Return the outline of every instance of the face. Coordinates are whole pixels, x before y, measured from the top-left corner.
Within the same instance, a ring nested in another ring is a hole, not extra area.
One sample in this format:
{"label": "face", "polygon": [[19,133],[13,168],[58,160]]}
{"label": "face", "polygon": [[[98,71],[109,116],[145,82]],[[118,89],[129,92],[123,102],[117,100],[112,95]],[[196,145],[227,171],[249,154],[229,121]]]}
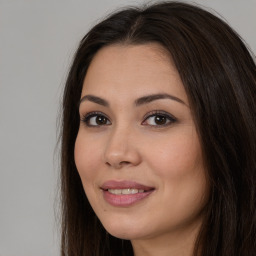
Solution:
{"label": "face", "polygon": [[75,145],[75,162],[87,197],[96,214],[108,232],[117,237],[134,241],[171,235],[199,224],[202,218],[202,211],[207,201],[207,184],[200,143],[191,112],[187,96],[178,73],[167,53],[156,43],[146,45],[119,45],[107,46],[98,52],[90,65],[84,81],[79,109],[81,121]]}

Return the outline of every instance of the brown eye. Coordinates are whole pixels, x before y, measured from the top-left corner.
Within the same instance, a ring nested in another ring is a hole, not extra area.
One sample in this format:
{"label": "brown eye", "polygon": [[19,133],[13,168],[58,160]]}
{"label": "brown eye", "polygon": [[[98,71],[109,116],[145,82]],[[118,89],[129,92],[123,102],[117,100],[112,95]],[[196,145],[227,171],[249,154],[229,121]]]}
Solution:
{"label": "brown eye", "polygon": [[95,127],[99,126],[110,125],[111,123],[107,117],[101,114],[93,113],[86,115],[82,120],[86,125],[87,126],[92,126],[90,127],[97,126]]}
{"label": "brown eye", "polygon": [[162,113],[157,113],[156,111],[156,113],[149,115],[142,124],[145,125],[154,126],[158,127],[170,125],[177,121],[174,117],[167,113],[166,112]]}
{"label": "brown eye", "polygon": [[166,124],[167,120],[168,119],[164,116],[158,115],[159,116],[155,116],[154,119],[155,119],[154,122],[158,125],[162,125]]}
{"label": "brown eye", "polygon": [[96,124],[99,125],[106,125],[108,121],[106,117],[102,116],[96,116],[95,119]]}

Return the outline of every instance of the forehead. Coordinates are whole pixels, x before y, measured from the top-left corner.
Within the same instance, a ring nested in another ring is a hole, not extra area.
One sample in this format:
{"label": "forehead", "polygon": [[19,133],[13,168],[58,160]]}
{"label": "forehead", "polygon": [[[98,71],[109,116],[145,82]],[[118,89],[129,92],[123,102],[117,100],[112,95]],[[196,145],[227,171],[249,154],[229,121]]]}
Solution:
{"label": "forehead", "polygon": [[89,93],[104,96],[111,96],[111,92],[120,96],[129,94],[131,96],[142,96],[146,93],[172,93],[186,101],[186,96],[182,82],[178,73],[172,61],[170,54],[162,47],[158,44],[132,45],[121,45],[117,44],[102,48],[94,57],[89,67],[84,80],[82,95]]}

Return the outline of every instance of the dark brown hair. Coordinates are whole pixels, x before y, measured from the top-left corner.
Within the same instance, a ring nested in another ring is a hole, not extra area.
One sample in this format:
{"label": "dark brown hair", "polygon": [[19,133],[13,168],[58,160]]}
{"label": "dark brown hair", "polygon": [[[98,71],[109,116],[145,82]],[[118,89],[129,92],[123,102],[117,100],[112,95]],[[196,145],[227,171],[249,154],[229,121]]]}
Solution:
{"label": "dark brown hair", "polygon": [[193,114],[200,138],[206,166],[211,186],[211,193],[200,232],[195,246],[194,255],[209,256],[253,256],[256,252],[256,118],[256,68],[252,56],[239,36],[223,21],[207,11],[199,7],[179,2],[164,2],[141,8],[128,8],[113,14],[92,28],[82,40],[76,53],[68,76],[64,92],[63,101],[61,143],[61,182],[62,204],[62,256],[89,256],[134,255],[130,242],[113,237],[106,232],[89,204],[76,168],[74,158],[74,146],[80,122],[77,104],[80,98],[84,77],[92,59],[100,48],[113,44],[145,44],[153,42],[159,43],[168,51],[174,62],[182,80],[189,99]]}

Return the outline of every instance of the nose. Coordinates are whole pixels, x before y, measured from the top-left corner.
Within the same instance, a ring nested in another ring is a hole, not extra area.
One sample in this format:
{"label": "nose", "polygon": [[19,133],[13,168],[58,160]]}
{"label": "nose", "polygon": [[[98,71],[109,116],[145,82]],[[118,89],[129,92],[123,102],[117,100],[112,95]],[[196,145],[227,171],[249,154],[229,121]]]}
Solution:
{"label": "nose", "polygon": [[136,134],[133,133],[131,129],[125,128],[117,128],[112,130],[107,142],[106,145],[104,153],[104,160],[107,165],[115,169],[120,169],[125,166],[135,166],[139,165],[141,161],[141,157],[139,151],[138,145],[136,142],[137,138]]}

